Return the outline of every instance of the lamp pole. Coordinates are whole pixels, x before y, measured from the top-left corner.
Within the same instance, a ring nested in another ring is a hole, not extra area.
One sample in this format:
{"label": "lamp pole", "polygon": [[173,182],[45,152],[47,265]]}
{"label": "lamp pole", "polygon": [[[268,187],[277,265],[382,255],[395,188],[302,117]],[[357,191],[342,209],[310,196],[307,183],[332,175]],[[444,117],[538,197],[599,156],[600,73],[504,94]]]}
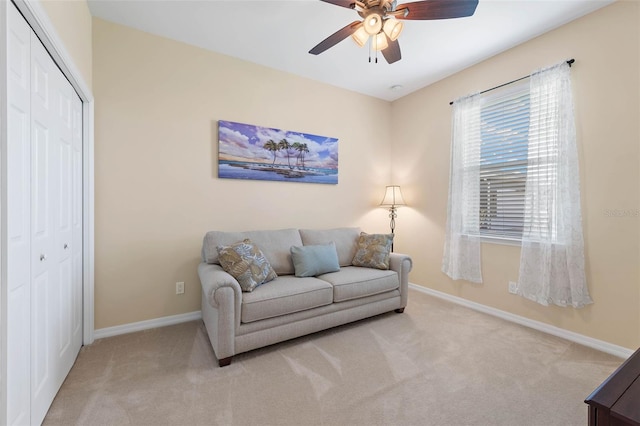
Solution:
{"label": "lamp pole", "polygon": [[[397,208],[394,204],[389,208],[390,214],[389,213],[390,221],[390,225],[391,233],[394,234],[395,226],[395,220],[397,216]],[[391,250],[392,253],[394,249],[393,241],[392,239]]]}
{"label": "lamp pole", "polygon": [[[403,199],[401,191],[400,186],[396,185],[388,185],[385,190],[385,194],[380,206],[389,208],[390,226],[392,236],[394,235],[395,227],[395,220],[397,216],[397,210],[398,206],[406,205]],[[392,239],[391,252],[393,252],[394,247]]]}

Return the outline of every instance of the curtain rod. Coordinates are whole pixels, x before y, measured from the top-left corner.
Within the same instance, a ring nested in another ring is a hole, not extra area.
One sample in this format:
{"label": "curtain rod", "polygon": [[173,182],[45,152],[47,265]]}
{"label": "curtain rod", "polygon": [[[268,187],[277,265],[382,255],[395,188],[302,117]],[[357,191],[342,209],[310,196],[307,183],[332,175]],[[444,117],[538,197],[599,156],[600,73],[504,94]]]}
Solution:
{"label": "curtain rod", "polygon": [[[488,89],[481,91],[480,94],[481,94],[503,87],[509,85],[527,78],[530,78],[530,75],[528,75],[508,82]],[[575,59],[570,59],[565,62],[571,67],[572,65],[575,61]],[[453,105],[454,101],[452,101],[448,104]]]}

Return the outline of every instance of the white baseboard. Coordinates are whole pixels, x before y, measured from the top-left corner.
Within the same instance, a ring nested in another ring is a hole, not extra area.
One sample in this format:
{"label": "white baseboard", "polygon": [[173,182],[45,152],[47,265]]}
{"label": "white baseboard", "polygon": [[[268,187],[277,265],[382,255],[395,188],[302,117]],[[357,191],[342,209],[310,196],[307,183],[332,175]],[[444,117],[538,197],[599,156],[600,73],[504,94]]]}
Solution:
{"label": "white baseboard", "polygon": [[540,331],[598,350],[625,359],[631,356],[634,352],[634,350],[626,348],[596,339],[547,324],[474,302],[455,296],[435,290],[410,283],[410,288],[423,293],[461,305],[477,311],[481,312]]}
{"label": "white baseboard", "polygon": [[95,339],[115,336],[149,329],[172,325],[195,320],[198,320],[202,318],[201,311],[194,311],[192,312],[169,316],[148,320],[116,326],[103,328],[95,330],[93,335]]}
{"label": "white baseboard", "polygon": [[[626,348],[534,320],[471,301],[432,289],[410,283],[409,288],[481,312],[543,332],[625,359],[633,354],[634,350]],[[164,317],[94,330],[94,338],[96,339],[114,336],[201,319],[201,310],[187,313]]]}

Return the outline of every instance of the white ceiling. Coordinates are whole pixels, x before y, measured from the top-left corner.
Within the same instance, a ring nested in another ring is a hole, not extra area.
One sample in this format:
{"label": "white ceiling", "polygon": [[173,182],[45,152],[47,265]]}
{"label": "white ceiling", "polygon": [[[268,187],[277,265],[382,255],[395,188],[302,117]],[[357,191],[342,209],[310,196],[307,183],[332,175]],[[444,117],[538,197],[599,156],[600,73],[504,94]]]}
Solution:
{"label": "white ceiling", "polygon": [[[89,0],[89,7],[93,16],[231,56],[386,100],[392,101],[492,56],[611,3],[616,0],[481,0],[473,17],[434,21],[406,21],[399,40],[403,59],[390,66],[380,54],[378,64],[368,62],[368,48],[359,48],[349,37],[318,56],[308,54],[309,50],[332,33],[359,18],[355,11],[316,0],[290,0],[282,1],[260,0],[200,0]],[[401,84],[400,90],[390,88]]]}

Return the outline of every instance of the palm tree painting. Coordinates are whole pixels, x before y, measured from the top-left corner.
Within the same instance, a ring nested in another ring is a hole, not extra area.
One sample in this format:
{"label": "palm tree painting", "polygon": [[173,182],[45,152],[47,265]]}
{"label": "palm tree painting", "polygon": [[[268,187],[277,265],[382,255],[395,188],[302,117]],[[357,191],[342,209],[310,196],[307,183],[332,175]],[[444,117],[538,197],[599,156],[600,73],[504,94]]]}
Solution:
{"label": "palm tree painting", "polygon": [[296,142],[292,144],[292,148],[298,152],[296,165],[299,169],[301,164],[303,170],[305,168],[304,159],[304,154],[310,152],[306,143],[302,143]]}
{"label": "palm tree painting", "polygon": [[286,153],[287,160],[289,169],[294,169],[291,167],[290,160],[290,150],[292,149],[292,145],[285,139],[282,139],[278,144],[279,148]]}
{"label": "palm tree painting", "polygon": [[280,148],[277,143],[276,143],[272,140],[268,140],[262,147],[273,153],[273,161],[272,165],[275,165],[276,155]]}
{"label": "palm tree painting", "polygon": [[218,178],[282,181],[333,184],[338,184],[338,139],[330,137],[258,126],[247,124],[220,120],[218,128]]}

